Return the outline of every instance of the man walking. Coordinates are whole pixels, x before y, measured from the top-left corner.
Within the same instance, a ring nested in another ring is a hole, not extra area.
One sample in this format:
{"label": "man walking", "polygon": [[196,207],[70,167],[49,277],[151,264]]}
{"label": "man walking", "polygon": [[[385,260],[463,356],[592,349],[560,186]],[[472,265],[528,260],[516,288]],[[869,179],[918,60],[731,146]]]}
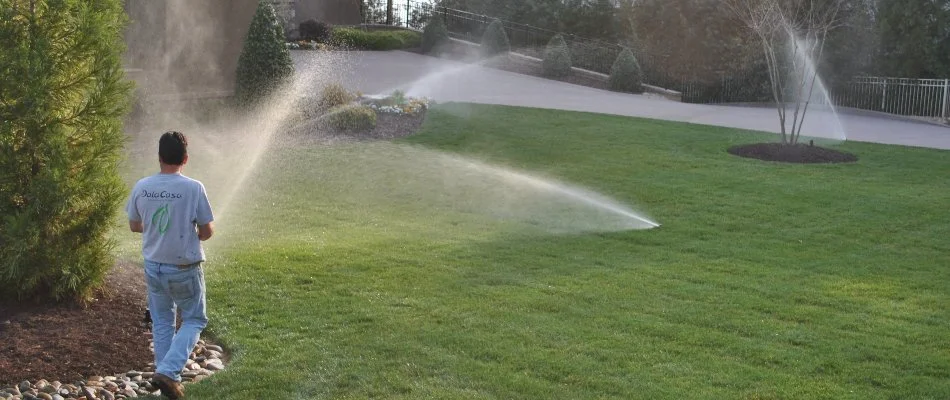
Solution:
{"label": "man walking", "polygon": [[[152,383],[168,398],[174,400],[184,396],[180,375],[203,330],[207,324],[204,277],[201,264],[206,259],[200,242],[209,239],[213,233],[213,214],[203,183],[182,175],[182,169],[188,160],[186,136],[179,132],[166,132],[159,140],[159,155],[160,173],[139,180],[133,189],[126,207],[131,231],[143,234],[143,251],[149,310],[151,314],[156,371]],[[182,325],[176,334],[176,307],[182,311]]]}

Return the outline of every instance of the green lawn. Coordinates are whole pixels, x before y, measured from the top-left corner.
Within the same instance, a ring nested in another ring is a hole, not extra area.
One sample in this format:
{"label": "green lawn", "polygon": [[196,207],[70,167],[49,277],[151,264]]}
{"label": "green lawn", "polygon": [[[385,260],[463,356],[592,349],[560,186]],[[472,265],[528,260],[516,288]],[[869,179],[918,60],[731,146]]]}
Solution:
{"label": "green lawn", "polygon": [[[228,370],[187,389],[191,399],[410,398],[511,399],[950,399],[950,213],[950,152],[856,143],[837,146],[861,157],[851,165],[785,165],[737,158],[726,153],[727,146],[772,138],[730,129],[622,117],[502,107],[446,105],[432,111],[422,133],[397,143],[281,147],[269,152],[229,213],[219,216],[219,234],[211,242],[208,278],[211,328],[235,353]],[[586,211],[520,184],[484,176],[441,151],[586,187],[628,204],[663,225],[651,231],[589,232]]]}

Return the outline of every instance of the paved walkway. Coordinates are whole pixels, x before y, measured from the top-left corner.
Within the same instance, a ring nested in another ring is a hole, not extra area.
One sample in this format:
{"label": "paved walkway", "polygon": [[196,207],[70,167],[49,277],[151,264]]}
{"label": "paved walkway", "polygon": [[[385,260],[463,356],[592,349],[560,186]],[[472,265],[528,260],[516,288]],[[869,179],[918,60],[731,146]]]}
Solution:
{"label": "paved walkway", "polygon": [[[451,101],[533,107],[624,115],[773,132],[779,132],[777,113],[774,108],[715,105],[698,105],[671,101],[657,96],[624,94],[606,91],[405,52],[364,52],[330,53],[295,51],[293,57],[299,71],[313,71],[316,77],[315,89],[324,82],[339,81],[349,88],[368,94],[387,94],[397,89],[405,90],[409,96],[425,96],[441,102]],[[803,135],[840,140],[845,134],[848,140],[946,149],[950,149],[950,128],[927,123],[886,116],[851,114],[840,114],[840,125],[831,113],[820,110],[810,110],[805,123]]]}

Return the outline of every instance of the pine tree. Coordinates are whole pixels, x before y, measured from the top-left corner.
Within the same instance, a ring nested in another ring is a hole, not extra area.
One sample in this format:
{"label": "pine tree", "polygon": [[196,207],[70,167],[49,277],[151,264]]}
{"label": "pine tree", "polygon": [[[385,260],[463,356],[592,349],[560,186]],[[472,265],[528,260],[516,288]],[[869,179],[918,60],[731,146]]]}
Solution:
{"label": "pine tree", "polygon": [[608,83],[610,90],[623,92],[636,93],[643,93],[641,69],[633,53],[630,49],[624,49],[618,57],[612,68]]}
{"label": "pine tree", "polygon": [[284,42],[284,35],[276,13],[269,1],[263,0],[259,3],[244,43],[243,49],[239,58],[237,70],[236,95],[239,102],[246,105],[253,105],[270,95],[293,76],[293,65],[288,51]]}
{"label": "pine tree", "polygon": [[108,236],[118,208],[127,193],[117,171],[123,145],[122,122],[128,108],[131,86],[125,79],[121,64],[125,16],[121,0],[0,0],[0,174],[0,296],[17,298],[87,299],[114,263]]}

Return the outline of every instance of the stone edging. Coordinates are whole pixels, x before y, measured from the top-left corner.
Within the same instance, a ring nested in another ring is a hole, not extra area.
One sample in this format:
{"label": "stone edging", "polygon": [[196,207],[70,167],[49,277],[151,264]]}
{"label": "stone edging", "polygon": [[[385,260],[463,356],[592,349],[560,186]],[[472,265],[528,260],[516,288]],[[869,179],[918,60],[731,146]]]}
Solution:
{"label": "stone edging", "polygon": [[[34,382],[24,381],[13,387],[0,389],[0,399],[25,400],[60,400],[85,398],[87,400],[111,400],[131,398],[150,395],[160,395],[160,391],[151,385],[150,379],[154,374],[154,363],[150,363],[143,371],[131,371],[113,376],[92,376],[87,379],[67,384],[56,381],[50,382],[44,379],[40,379]],[[198,382],[224,369],[225,353],[221,347],[199,340],[187,363],[182,376],[183,383]]]}

